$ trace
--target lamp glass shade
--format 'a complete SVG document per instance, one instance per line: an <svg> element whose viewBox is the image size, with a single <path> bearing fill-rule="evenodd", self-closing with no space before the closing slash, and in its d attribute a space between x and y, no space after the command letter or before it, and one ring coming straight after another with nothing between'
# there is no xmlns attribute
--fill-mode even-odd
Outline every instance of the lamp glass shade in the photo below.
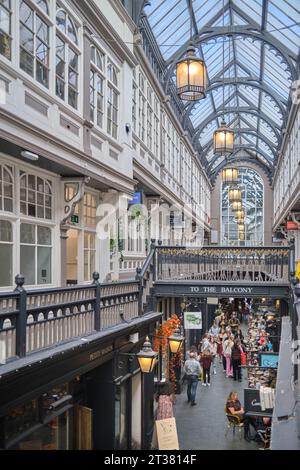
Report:
<svg viewBox="0 0 300 470"><path fill-rule="evenodd" d="M233 152L234 144L234 134L233 130L228 127L227 126L225 121L222 121L221 126L221 127L217 129L214 133L214 153L220 155L225 155L223 156L229 155Z"/></svg>
<svg viewBox="0 0 300 470"><path fill-rule="evenodd" d="M239 239L242 241L246 240L245 239L245 232L239 232Z"/></svg>
<svg viewBox="0 0 300 470"><path fill-rule="evenodd" d="M230 167L222 170L222 179L224 183L232 184L234 183L238 183L238 175L239 177L238 169L234 167Z"/></svg>
<svg viewBox="0 0 300 470"><path fill-rule="evenodd" d="M239 222L238 226L239 232L244 232L245 231L245 227L244 223L242 223L240 224Z"/></svg>
<svg viewBox="0 0 300 470"><path fill-rule="evenodd" d="M153 370L156 363L158 357L158 353L154 352L152 349L151 344L148 337L146 340L141 351L137 354L137 357L139 364L142 373L151 373Z"/></svg>
<svg viewBox="0 0 300 470"><path fill-rule="evenodd" d="M240 219L244 219L245 217L245 212L243 208L242 210L236 211L235 215L237 220Z"/></svg>
<svg viewBox="0 0 300 470"><path fill-rule="evenodd" d="M205 61L195 56L195 47L190 46L188 50L185 58L179 61L176 66L176 84L177 94L182 100L189 101L196 101L206 97L206 92L208 81Z"/></svg>
<svg viewBox="0 0 300 470"><path fill-rule="evenodd" d="M229 191L229 198L230 202L241 202L242 200L242 193L240 188L236 187L234 188L230 188Z"/></svg>
<svg viewBox="0 0 300 470"><path fill-rule="evenodd" d="M242 202L240 201L233 201L232 204L232 211L234 211L234 212L242 210Z"/></svg>
<svg viewBox="0 0 300 470"><path fill-rule="evenodd" d="M172 336L168 338L169 344L169 346L171 353L175 354L179 352L181 348L185 338L184 337L180 335L179 330L176 330L173 336Z"/></svg>

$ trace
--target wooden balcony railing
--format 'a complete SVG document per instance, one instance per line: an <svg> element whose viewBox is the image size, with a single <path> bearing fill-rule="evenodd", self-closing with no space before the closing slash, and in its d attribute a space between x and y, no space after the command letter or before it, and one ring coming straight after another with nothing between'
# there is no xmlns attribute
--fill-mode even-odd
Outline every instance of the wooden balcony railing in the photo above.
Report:
<svg viewBox="0 0 300 470"><path fill-rule="evenodd" d="M0 293L0 363L4 364L7 360L19 357L24 357L30 353L57 345L75 338L84 337L97 331L101 331L125 322L129 322L143 313L139 308L140 282L134 280L100 285L98 272L93 274L93 284L82 286L27 291L24 287L25 281L24 276L16 276L16 291L9 293Z"/></svg>

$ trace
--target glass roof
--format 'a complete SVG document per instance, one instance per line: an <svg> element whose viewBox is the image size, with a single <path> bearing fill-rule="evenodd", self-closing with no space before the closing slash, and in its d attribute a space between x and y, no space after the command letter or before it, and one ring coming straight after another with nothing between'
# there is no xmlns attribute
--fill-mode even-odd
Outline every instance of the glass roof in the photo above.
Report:
<svg viewBox="0 0 300 470"><path fill-rule="evenodd" d="M212 149L212 135L219 125L224 114L227 123L237 131L235 142L237 149L248 146L252 153L270 168L275 161L281 144L282 128L287 117L292 82L297 79L297 67L300 42L300 0L190 0L192 8L188 7L189 0L151 0L151 4L145 6L144 10L167 67L174 72L176 61L184 56L190 40L191 24L196 53L204 58L208 69L209 85L206 98L193 104L185 103L194 129L195 142L199 142L199 150L204 158L213 163L210 167L212 169L219 165L221 160L215 161ZM170 73L170 79L174 84L175 78L174 73Z"/></svg>

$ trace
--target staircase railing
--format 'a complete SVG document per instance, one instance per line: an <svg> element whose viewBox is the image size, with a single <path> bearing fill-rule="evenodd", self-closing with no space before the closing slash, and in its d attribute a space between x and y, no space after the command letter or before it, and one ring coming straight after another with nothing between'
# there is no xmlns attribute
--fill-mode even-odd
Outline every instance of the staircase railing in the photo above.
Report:
<svg viewBox="0 0 300 470"><path fill-rule="evenodd" d="M140 289L139 294L139 310L144 313L155 310L154 298L152 294L153 285L156 279L157 248L155 244L155 240L151 240L151 244L149 253L142 268L137 268L136 280L139 282Z"/></svg>

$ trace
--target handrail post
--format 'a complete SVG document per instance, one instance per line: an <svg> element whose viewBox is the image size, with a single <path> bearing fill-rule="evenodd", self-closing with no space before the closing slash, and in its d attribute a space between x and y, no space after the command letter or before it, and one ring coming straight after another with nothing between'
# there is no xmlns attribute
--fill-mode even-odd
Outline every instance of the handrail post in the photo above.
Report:
<svg viewBox="0 0 300 470"><path fill-rule="evenodd" d="M24 276L19 274L15 278L15 282L17 286L15 290L19 295L17 301L17 306L18 312L16 324L16 355L21 358L26 357L26 338L27 316L27 293L24 288L25 280Z"/></svg>
<svg viewBox="0 0 300 470"><path fill-rule="evenodd" d="M94 312L95 310L94 319L94 325L95 331L101 331L101 326L102 328L101 321L101 285L99 281L100 277L100 275L98 272L94 272L93 275L93 284L92 284L95 288L95 296L96 298L95 303L95 307Z"/></svg>
<svg viewBox="0 0 300 470"><path fill-rule="evenodd" d="M141 274L142 273L142 269L138 267L137 269L136 267L136 280L139 281L139 286L138 305L138 315L141 316L143 315L143 288L144 290L143 282L143 278Z"/></svg>
<svg viewBox="0 0 300 470"><path fill-rule="evenodd" d="M289 266L289 277L290 279L294 277L295 275L296 262L295 255L295 240L293 237L290 241L290 247Z"/></svg>
<svg viewBox="0 0 300 470"><path fill-rule="evenodd" d="M157 272L156 253L156 241L155 239L151 239L151 251L153 251L153 259L152 263L153 269L153 282L157 281L156 280Z"/></svg>

